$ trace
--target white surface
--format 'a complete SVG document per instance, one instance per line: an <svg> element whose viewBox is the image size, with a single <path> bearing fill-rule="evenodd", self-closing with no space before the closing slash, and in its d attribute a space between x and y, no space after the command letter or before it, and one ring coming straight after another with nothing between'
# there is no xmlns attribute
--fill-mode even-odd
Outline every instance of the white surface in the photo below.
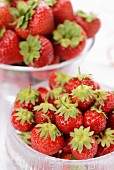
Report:
<svg viewBox="0 0 114 170"><path fill-rule="evenodd" d="M96 37L96 41L94 47L87 57L83 64L82 63L81 68L82 72L85 71L88 73L92 73L94 75L95 79L101 82L104 82L104 84L107 84L113 88L114 88L114 81L113 77L114 73L114 27L114 19L113 21L114 15L114 1L112 0L91 0L93 1L87 0L72 0L75 9L83 9L87 11L92 11L98 14L101 19L102 25L102 26L99 32ZM13 166L9 159L8 160L7 155L5 151L5 140L7 140L7 136L6 138L5 136L7 121L7 116L10 112L11 106L9 102L2 99L2 96L0 96L0 111L1 109L0 118L0 170L16 170ZM71 71L74 75L76 71L75 66L74 66Z"/></svg>

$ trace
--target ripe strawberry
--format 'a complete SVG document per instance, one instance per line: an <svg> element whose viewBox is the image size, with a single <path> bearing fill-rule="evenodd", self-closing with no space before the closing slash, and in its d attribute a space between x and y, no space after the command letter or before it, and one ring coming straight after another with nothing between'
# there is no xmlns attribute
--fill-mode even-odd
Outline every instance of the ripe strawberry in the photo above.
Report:
<svg viewBox="0 0 114 170"><path fill-rule="evenodd" d="M11 14L9 10L9 6L2 2L0 2L0 29L5 26L5 27L9 27L10 23L14 22L13 21L12 15Z"/></svg>
<svg viewBox="0 0 114 170"><path fill-rule="evenodd" d="M105 113L104 113L100 110L93 108L93 110L87 110L84 114L84 127L90 127L90 130L95 132L94 133L94 134L98 134L105 130L107 121L106 118Z"/></svg>
<svg viewBox="0 0 114 170"><path fill-rule="evenodd" d="M54 54L52 45L50 41L46 38L42 36L38 36L32 37L34 36L29 35L27 39L27 41L22 41L20 44L20 53L23 55L25 64L33 67L42 67L50 64L52 61L54 57Z"/></svg>
<svg viewBox="0 0 114 170"><path fill-rule="evenodd" d="M66 20L68 20L73 21L74 19L73 8L71 3L70 0L47 0L49 1L45 0L44 1L52 10L54 17L54 21L55 19L56 24L61 23L62 23Z"/></svg>
<svg viewBox="0 0 114 170"><path fill-rule="evenodd" d="M43 35L47 35L51 33L53 31L54 27L54 20L52 10L42 1L37 0L35 1L29 0L31 1L26 2L22 1L19 1L17 5L17 8L11 8L12 15L14 16L15 20L14 24L16 25L15 31L16 30L18 31L16 31L20 37L26 39L27 37L27 33L33 35L39 35L37 34Z"/></svg>
<svg viewBox="0 0 114 170"><path fill-rule="evenodd" d="M35 115L35 122L38 124L48 122L48 119L53 123L55 122L55 117L54 113L56 112L56 108L51 104L46 101L45 102L40 104L40 105L34 107ZM47 120L47 116L48 118Z"/></svg>
<svg viewBox="0 0 114 170"><path fill-rule="evenodd" d="M12 125L14 126L15 130L16 129L23 132L27 132L28 131L33 127L34 123L34 116L33 112L29 111L26 109L20 108L15 109L12 113L11 118Z"/></svg>
<svg viewBox="0 0 114 170"><path fill-rule="evenodd" d="M68 153L62 153L61 156L62 159L71 160L76 160L72 154Z"/></svg>
<svg viewBox="0 0 114 170"><path fill-rule="evenodd" d="M30 146L31 146L31 137L30 132L21 132L23 133L19 134L19 136L22 140L23 142Z"/></svg>
<svg viewBox="0 0 114 170"><path fill-rule="evenodd" d="M21 54L20 56L19 49L19 39L15 32L11 30L5 30L4 26L0 31L0 63L7 64L13 64L18 63L23 61L23 58Z"/></svg>
<svg viewBox="0 0 114 170"><path fill-rule="evenodd" d="M94 37L99 30L101 25L100 19L98 18L97 17L95 14L91 13L88 14L82 11L77 11L76 16L75 14L75 19L76 23L77 23L84 29L86 33L88 38Z"/></svg>
<svg viewBox="0 0 114 170"><path fill-rule="evenodd" d="M73 104L72 103L67 94L64 94L63 96L58 99L57 103L57 107L58 109L56 113L55 114L55 119L57 127L61 130L60 131L66 134L68 134L73 131L74 131L74 128L79 128L82 124L83 126L83 118L82 114L78 108L77 110L77 103Z"/></svg>
<svg viewBox="0 0 114 170"><path fill-rule="evenodd" d="M94 91L93 91L91 86L81 85L79 85L76 89L72 90L71 97L73 103L79 102L78 103L78 107L81 111L85 111L89 109L94 103L94 99L95 101L94 97L93 93L94 95Z"/></svg>
<svg viewBox="0 0 114 170"><path fill-rule="evenodd" d="M39 87L37 90L40 94L42 102L44 102L49 92L46 88L42 87Z"/></svg>
<svg viewBox="0 0 114 170"><path fill-rule="evenodd" d="M68 60L78 56L83 50L86 44L86 37L85 33L79 25L74 22L71 22L67 20L62 24L60 24L56 27L58 28L53 32L53 36L54 44L55 53L60 56L61 60Z"/></svg>
<svg viewBox="0 0 114 170"><path fill-rule="evenodd" d="M79 160L83 160L87 159L92 158L96 155L98 148L98 144L96 140L93 135L94 132L92 130L90 133L90 127L86 128L85 129L82 125L79 129L75 128L73 133L72 131L70 134L71 138L71 142L70 142L72 153L75 158Z"/></svg>
<svg viewBox="0 0 114 170"><path fill-rule="evenodd" d="M111 130L110 128L106 128L108 129L105 129L104 133L102 133L99 135L97 140L98 140L99 145L98 146L98 150L96 155L97 157L105 155L109 153L114 152L114 130Z"/></svg>
<svg viewBox="0 0 114 170"><path fill-rule="evenodd" d="M95 104L98 108L103 109L101 110L107 114L113 110L114 106L114 94L112 92L106 91L99 89L100 90L96 90L94 93L94 96L96 100Z"/></svg>
<svg viewBox="0 0 114 170"><path fill-rule="evenodd" d="M42 123L44 124L39 124L34 127L31 131L31 144L32 148L33 148L38 151L44 154L49 155L53 155L59 152L59 151L62 147L64 143L64 138L61 133L56 126L57 125L55 125L51 123Z"/></svg>
<svg viewBox="0 0 114 170"><path fill-rule="evenodd" d="M68 82L70 80L70 76L69 76L66 74L59 71L58 71L54 73L53 73L49 79L49 85L51 89L61 87L61 86L64 87L64 84Z"/></svg>
<svg viewBox="0 0 114 170"><path fill-rule="evenodd" d="M108 114L107 125L107 126L111 128L113 131L114 129L114 111L112 111Z"/></svg>
<svg viewBox="0 0 114 170"><path fill-rule="evenodd" d="M41 100L40 95L38 91L33 89L30 87L25 89L20 90L16 97L16 99L14 103L14 108L20 108L20 107L28 109L29 111L33 111L33 107L36 105L37 105L41 103Z"/></svg>

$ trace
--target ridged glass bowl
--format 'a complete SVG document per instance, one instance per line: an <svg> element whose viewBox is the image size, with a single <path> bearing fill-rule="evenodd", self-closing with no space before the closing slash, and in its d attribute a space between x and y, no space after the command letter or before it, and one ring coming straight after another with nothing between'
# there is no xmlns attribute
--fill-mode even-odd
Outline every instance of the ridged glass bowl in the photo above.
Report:
<svg viewBox="0 0 114 170"><path fill-rule="evenodd" d="M10 121L10 117L9 115L8 124L6 138L6 146L7 152L14 165L16 166L17 170L114 170L114 152L111 153L101 157L85 160L67 160L56 158L49 156L43 154L36 151L30 147L25 144L19 137L17 132L13 127ZM40 86L47 87L48 89L48 84L46 80L45 82L39 83L38 85L34 86L35 88ZM106 90L112 90L107 86L101 85L102 88Z"/></svg>
<svg viewBox="0 0 114 170"><path fill-rule="evenodd" d="M95 40L94 38L92 39L88 39L85 47L82 53L78 56L70 60L62 62L58 64L49 65L41 68L36 68L24 66L16 66L12 65L0 64L0 94L5 97L11 97L15 95L19 89L23 88L28 87L29 84L33 85L40 81L45 80L47 80L51 75L53 73L58 70L62 71L70 74L70 68L75 67L75 69L82 63L88 53L92 48L94 44ZM2 90L3 88L4 90L4 91ZM12 96L11 94L12 92ZM14 90L11 90L12 89Z"/></svg>

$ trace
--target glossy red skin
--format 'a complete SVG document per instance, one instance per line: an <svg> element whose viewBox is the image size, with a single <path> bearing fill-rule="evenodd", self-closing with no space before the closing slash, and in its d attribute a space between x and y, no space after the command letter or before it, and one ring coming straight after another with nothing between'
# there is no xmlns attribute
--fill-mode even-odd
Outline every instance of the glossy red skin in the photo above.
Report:
<svg viewBox="0 0 114 170"><path fill-rule="evenodd" d="M95 99L94 101L94 97L90 98L88 99L90 100L85 100L82 102L79 97L75 98L71 98L73 103L79 102L78 103L78 107L82 112L87 110L91 108L90 107L94 104Z"/></svg>
<svg viewBox="0 0 114 170"><path fill-rule="evenodd" d="M42 102L44 102L47 95L49 91L45 88L43 87L39 87L37 90L40 94Z"/></svg>
<svg viewBox="0 0 114 170"><path fill-rule="evenodd" d="M94 131L94 134L98 134L102 132L104 129L105 131L107 121L105 116L101 113L96 112L98 111L93 110L89 110L85 112L84 115L84 127L87 128L85 127L90 127L90 131Z"/></svg>
<svg viewBox="0 0 114 170"><path fill-rule="evenodd" d="M11 115L11 122L14 128L22 132L26 132L30 130L32 129L30 128L32 128L34 124L32 122L31 124L26 121L25 121L24 125L21 124L21 120L16 120L17 118L18 117L13 115L17 113L18 112L14 110Z"/></svg>
<svg viewBox="0 0 114 170"><path fill-rule="evenodd" d="M79 55L83 50L85 48L86 42L86 36L84 32L82 33L84 37L83 41L80 42L79 45L73 48L72 47L68 47L66 48L61 45L62 44L57 44L55 41L54 45L55 53L60 56L61 60L68 60L73 58L79 56Z"/></svg>
<svg viewBox="0 0 114 170"><path fill-rule="evenodd" d="M39 36L39 41L41 41L41 46L42 46L40 50L40 58L37 59L36 57L33 61L33 65L32 63L29 63L29 66L32 66L37 68L42 67L48 65L53 61L54 55L53 47L51 43L48 39L43 36Z"/></svg>
<svg viewBox="0 0 114 170"><path fill-rule="evenodd" d="M48 123L47 117L46 119L43 115L44 114L43 110L39 110L41 111L36 111L35 114L35 121L38 125L39 124L47 122ZM53 123L55 122L55 116L53 111L49 110L48 110L46 114L46 116L48 116L52 124Z"/></svg>
<svg viewBox="0 0 114 170"><path fill-rule="evenodd" d="M72 138L68 137L63 139L66 139L64 141L64 145L62 149L63 153L67 154L68 152L68 154L71 153L71 146L69 144L71 140L71 139Z"/></svg>
<svg viewBox="0 0 114 170"><path fill-rule="evenodd" d="M114 144L110 144L110 147L107 148L106 146L104 147L102 147L99 143L98 150L96 156L99 157L105 155L109 153L114 152Z"/></svg>
<svg viewBox="0 0 114 170"><path fill-rule="evenodd" d="M56 113L55 118L56 124L60 131L66 134L71 134L69 133L74 131L74 128L78 128L83 125L83 117L81 112L75 117L77 118L73 118L69 117L67 121L66 119L65 121L64 116L60 116L57 114Z"/></svg>
<svg viewBox="0 0 114 170"><path fill-rule="evenodd" d="M41 139L40 134L41 133L37 133L38 128L39 129L38 127L34 127L31 131L31 144L32 148L33 148L38 151L44 154L49 155L53 155L57 153L62 147L64 143L64 137L62 136L56 137L55 141L52 141L50 137L50 136L49 134L46 140L44 140L43 136Z"/></svg>
<svg viewBox="0 0 114 170"><path fill-rule="evenodd" d="M54 73L53 73L49 79L49 85L51 89L61 87L61 86L56 80L57 76L56 72Z"/></svg>
<svg viewBox="0 0 114 170"><path fill-rule="evenodd" d="M15 27L15 31L18 36L24 40L26 40L29 34L29 29L28 28L24 29L25 30Z"/></svg>
<svg viewBox="0 0 114 170"><path fill-rule="evenodd" d="M71 92L72 94L72 90L76 89L79 85L84 84L82 85L92 86L92 89L95 90L100 88L99 84L92 80L88 78L81 79L83 80L81 82L77 77L73 77L75 78L70 79L68 83L65 84L65 88L66 92L70 94Z"/></svg>
<svg viewBox="0 0 114 170"><path fill-rule="evenodd" d="M74 19L73 8L71 3L70 0L57 0L57 3L52 7L51 7L54 17L54 21L55 19L56 24L61 23L62 23L66 20L68 20L73 21Z"/></svg>
<svg viewBox="0 0 114 170"><path fill-rule="evenodd" d="M77 149L75 150L72 149L72 153L75 158L79 160L84 160L92 158L94 158L95 154L96 155L98 148L98 144L96 140L92 135L91 137L95 142L90 145L92 145L91 149L87 149L84 145L82 152L80 154L79 151Z"/></svg>
<svg viewBox="0 0 114 170"><path fill-rule="evenodd" d="M12 15L11 14L9 10L9 6L2 2L0 2L0 29L4 26L8 27L10 23L14 22L13 21Z"/></svg>
<svg viewBox="0 0 114 170"><path fill-rule="evenodd" d="M112 112L110 112L108 116L107 122L107 126L111 128L113 131L114 129L114 113Z"/></svg>
<svg viewBox="0 0 114 170"><path fill-rule="evenodd" d="M61 159L72 160L71 155L70 153L62 153L61 155Z"/></svg>
<svg viewBox="0 0 114 170"><path fill-rule="evenodd" d="M20 55L19 50L19 39L15 32L11 30L6 30L4 34L3 35L2 39L0 39L0 63L7 64L13 64L18 63L23 61L23 57Z"/></svg>
<svg viewBox="0 0 114 170"><path fill-rule="evenodd" d="M88 22L83 18L77 15L75 15L75 19L76 23L77 23L84 29L86 33L88 38L90 38L94 37L99 30L101 26L101 23L99 19L97 18L91 22Z"/></svg>

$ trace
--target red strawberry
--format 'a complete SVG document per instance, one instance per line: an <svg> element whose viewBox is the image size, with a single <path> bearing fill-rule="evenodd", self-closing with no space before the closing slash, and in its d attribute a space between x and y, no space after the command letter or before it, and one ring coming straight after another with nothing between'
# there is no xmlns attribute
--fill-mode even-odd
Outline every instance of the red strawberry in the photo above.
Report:
<svg viewBox="0 0 114 170"><path fill-rule="evenodd" d="M52 45L50 41L46 38L42 36L38 36L32 37L34 36L29 35L26 41L21 42L20 45L20 53L23 55L25 64L31 66L35 67L39 68L37 67L42 67L50 64L52 61L54 57L54 54Z"/></svg>
<svg viewBox="0 0 114 170"><path fill-rule="evenodd" d="M0 29L5 26L8 27L9 27L10 23L14 22L13 21L12 15L11 14L9 10L9 6L2 2L0 2Z"/></svg>
<svg viewBox="0 0 114 170"><path fill-rule="evenodd" d="M44 1L52 10L54 17L54 21L55 19L56 24L61 23L62 23L66 20L68 20L73 21L74 19L73 8L71 3L70 0L47 0L49 1L45 0Z"/></svg>
<svg viewBox="0 0 114 170"><path fill-rule="evenodd" d="M114 111L111 111L108 116L107 123L108 127L109 127L114 130Z"/></svg>
<svg viewBox="0 0 114 170"><path fill-rule="evenodd" d="M36 105L40 104L41 102L41 100L40 95L38 91L33 89L30 87L25 89L20 90L16 97L16 99L14 103L14 108L21 108L19 107L25 108L31 111L33 111L33 107Z"/></svg>
<svg viewBox="0 0 114 170"><path fill-rule="evenodd" d="M17 8L11 8L12 15L14 16L15 20L14 25L15 23L16 27L15 29L18 31L16 31L20 37L25 39L27 38L27 34L36 35L40 34L43 35L47 35L51 33L53 31L54 27L54 20L52 10L42 1L28 1L27 3L23 1L19 1L17 5Z"/></svg>
<svg viewBox="0 0 114 170"><path fill-rule="evenodd" d="M79 85L76 89L72 90L71 97L73 103L79 102L78 103L78 107L81 111L85 111L89 109L94 103L94 99L95 101L94 97L93 93L94 95L94 91L93 91L91 86L81 85Z"/></svg>
<svg viewBox="0 0 114 170"><path fill-rule="evenodd" d="M90 127L90 130L95 132L94 133L94 134L98 134L105 130L107 121L106 118L105 113L104 113L100 110L92 108L94 109L92 110L87 110L84 114L84 127Z"/></svg>
<svg viewBox="0 0 114 170"><path fill-rule="evenodd" d="M25 143L30 146L31 146L31 137L30 132L21 132L23 133L19 134L19 136L23 141Z"/></svg>
<svg viewBox="0 0 114 170"><path fill-rule="evenodd" d="M15 32L14 32L11 30L5 30L5 28L2 28L0 31L0 63L7 64L13 64L18 63L23 61L23 57L20 55L19 50L19 39Z"/></svg>
<svg viewBox="0 0 114 170"><path fill-rule="evenodd" d="M61 133L57 128L56 125L49 123L42 123L44 124L39 124L34 127L31 132L31 146L36 150L44 154L49 155L53 155L59 152L59 151L62 147L64 143L64 139Z"/></svg>
<svg viewBox="0 0 114 170"><path fill-rule="evenodd" d="M70 78L71 77L66 74L59 71L54 73L53 73L49 79L49 85L51 89L61 87L62 86L63 87L65 83L67 83L69 80Z"/></svg>
<svg viewBox="0 0 114 170"><path fill-rule="evenodd" d="M42 102L44 102L47 96L49 91L45 88L43 87L39 87L37 90L40 94Z"/></svg>
<svg viewBox="0 0 114 170"><path fill-rule="evenodd" d="M100 90L97 90L94 92L94 96L96 100L95 106L96 105L98 108L103 109L101 110L107 114L113 110L114 106L114 94L112 92L106 91L99 89Z"/></svg>
<svg viewBox="0 0 114 170"><path fill-rule="evenodd" d="M98 138L99 147L98 145L98 151L96 155L97 157L105 155L109 153L114 152L114 130L112 130L109 128L107 128L104 132L103 134L102 132Z"/></svg>
<svg viewBox="0 0 114 170"><path fill-rule="evenodd" d="M79 109L75 108L77 107L77 103L73 104L72 103L70 99L69 99L67 94L64 94L63 96L58 99L57 104L58 109L56 113L55 114L55 119L57 127L61 130L60 131L66 134L68 134L73 131L74 131L74 128L79 128L82 124L83 126L83 118L82 114Z"/></svg>
<svg viewBox="0 0 114 170"><path fill-rule="evenodd" d="M92 13L88 14L82 11L77 11L76 16L75 14L75 19L76 23L77 23L84 29L86 33L88 38L94 37L99 30L101 25L101 23L99 17L98 19L96 15Z"/></svg>
<svg viewBox="0 0 114 170"><path fill-rule="evenodd" d="M34 123L34 117L33 112L29 111L26 109L20 108L15 109L12 113L11 118L12 125L14 126L15 130L16 129L23 132L27 132L28 131L33 127Z"/></svg>
<svg viewBox="0 0 114 170"><path fill-rule="evenodd" d="M35 122L38 124L48 122L48 119L49 119L53 124L55 121L55 117L54 113L56 112L56 108L51 104L46 101L45 102L40 104L40 105L34 107L35 115ZM48 118L47 120L47 116Z"/></svg>
<svg viewBox="0 0 114 170"><path fill-rule="evenodd" d="M62 24L59 24L57 28L58 29L53 32L54 47L56 54L60 56L61 60L68 60L78 56L83 50L85 46L86 42L86 37L85 33L79 25L74 22L71 22L67 20Z"/></svg>
<svg viewBox="0 0 114 170"><path fill-rule="evenodd" d="M72 153L75 158L79 160L83 160L87 159L92 158L96 155L98 148L98 144L96 140L93 135L94 132L92 130L90 133L90 129L89 127L87 128L83 128L83 126L82 126L78 129L75 128L74 130L75 131L70 133L71 139L70 146L71 144Z"/></svg>
<svg viewBox="0 0 114 170"><path fill-rule="evenodd" d="M71 160L76 160L72 154L68 153L62 153L61 156L62 159Z"/></svg>

